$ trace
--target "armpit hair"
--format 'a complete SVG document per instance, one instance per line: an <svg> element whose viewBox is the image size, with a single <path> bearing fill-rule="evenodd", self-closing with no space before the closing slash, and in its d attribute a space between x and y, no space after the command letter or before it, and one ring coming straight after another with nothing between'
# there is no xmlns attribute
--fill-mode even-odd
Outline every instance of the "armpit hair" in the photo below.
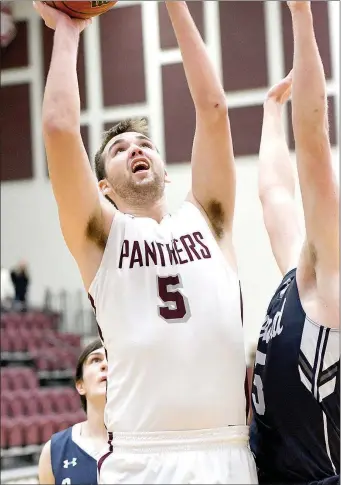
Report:
<svg viewBox="0 0 341 485"><path fill-rule="evenodd" d="M93 216L89 219L86 230L86 235L87 239L93 242L99 247L104 250L106 246L107 241L107 237L104 232L102 224L98 217Z"/></svg>
<svg viewBox="0 0 341 485"><path fill-rule="evenodd" d="M318 258L317 250L314 244L308 242L308 252L310 260L310 262L314 269L316 266Z"/></svg>
<svg viewBox="0 0 341 485"><path fill-rule="evenodd" d="M224 232L223 228L225 219L225 213L223 209L222 204L216 200L212 200L208 205L206 212L212 226L213 230L216 235L218 239L222 239Z"/></svg>

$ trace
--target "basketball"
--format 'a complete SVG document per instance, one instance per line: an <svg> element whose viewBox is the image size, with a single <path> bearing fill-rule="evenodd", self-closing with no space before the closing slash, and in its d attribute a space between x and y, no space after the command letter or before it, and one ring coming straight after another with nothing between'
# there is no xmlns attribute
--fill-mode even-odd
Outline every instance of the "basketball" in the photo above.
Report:
<svg viewBox="0 0 341 485"><path fill-rule="evenodd" d="M67 14L72 18L85 19L91 18L104 13L114 6L118 2L116 1L99 0L101 1L45 1L44 3L63 12Z"/></svg>

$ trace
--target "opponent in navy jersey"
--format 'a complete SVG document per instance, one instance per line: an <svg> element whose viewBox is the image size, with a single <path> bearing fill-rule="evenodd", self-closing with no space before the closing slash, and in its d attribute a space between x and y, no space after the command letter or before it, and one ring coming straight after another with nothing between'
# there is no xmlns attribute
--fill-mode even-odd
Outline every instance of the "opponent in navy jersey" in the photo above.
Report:
<svg viewBox="0 0 341 485"><path fill-rule="evenodd" d="M56 484L82 484L97 485L97 463L96 459L81 448L73 439L73 432L77 429L78 425L73 426L53 435L51 439L51 462L52 470Z"/></svg>
<svg viewBox="0 0 341 485"><path fill-rule="evenodd" d="M335 179L327 127L327 109L325 79L314 34L310 1L288 2L293 20L294 44L294 70L269 92L265 104L259 168L259 193L266 227L276 261L284 277L269 305L266 318L261 330L255 361L252 391L253 420L251 427L251 446L256 458L260 483L307 484L334 484L339 482L339 423L340 419L339 396L340 375L339 332L339 187ZM292 86L293 129L295 137L298 173L303 205L305 233L301 234L301 227L295 200L295 179L281 119L283 105L290 95Z"/></svg>
<svg viewBox="0 0 341 485"><path fill-rule="evenodd" d="M271 301L260 335L255 361L252 392L253 420L251 426L251 445L259 470L259 483L307 483L339 474L340 463L339 459L340 381L339 334L337 330L321 326L309 319L301 306L296 279L296 270L292 270L284 278Z"/></svg>
<svg viewBox="0 0 341 485"><path fill-rule="evenodd" d="M107 442L107 435L103 420L105 401L107 364L104 350L101 342L98 338L84 349L78 360L75 379L77 389L80 395L82 406L87 415L87 420L54 434L49 442L44 446L39 463L39 481L43 484L58 484L97 485L97 462Z"/></svg>

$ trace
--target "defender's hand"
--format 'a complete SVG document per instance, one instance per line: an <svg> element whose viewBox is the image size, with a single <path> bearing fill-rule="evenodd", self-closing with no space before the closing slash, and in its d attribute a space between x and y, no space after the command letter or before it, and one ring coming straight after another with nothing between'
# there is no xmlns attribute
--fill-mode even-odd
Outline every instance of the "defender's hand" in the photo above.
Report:
<svg viewBox="0 0 341 485"><path fill-rule="evenodd" d="M78 28L79 32L83 31L87 26L91 24L91 19L84 20L78 19L73 19L63 12L60 11L47 5L41 1L33 1L33 6L35 9L43 19L46 26L54 30L60 22L68 23L73 26Z"/></svg>
<svg viewBox="0 0 341 485"><path fill-rule="evenodd" d="M289 98L291 93L292 81L292 70L288 75L278 83L271 88L267 94L266 100L272 100L279 104L283 105L287 102Z"/></svg>

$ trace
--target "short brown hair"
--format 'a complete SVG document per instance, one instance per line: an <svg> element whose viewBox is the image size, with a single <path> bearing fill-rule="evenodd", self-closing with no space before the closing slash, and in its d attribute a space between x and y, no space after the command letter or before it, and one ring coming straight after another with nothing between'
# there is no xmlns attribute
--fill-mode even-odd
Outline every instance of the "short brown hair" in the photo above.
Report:
<svg viewBox="0 0 341 485"><path fill-rule="evenodd" d="M100 148L97 152L95 156L95 171L98 181L103 180L106 176L105 166L104 162L103 153L109 141L113 138L117 136L126 132L136 132L148 137L149 135L148 127L148 123L146 119L142 118L134 119L130 118L122 121L115 125L107 131L103 132L102 143Z"/></svg>
<svg viewBox="0 0 341 485"><path fill-rule="evenodd" d="M102 341L99 338L87 345L83 350L78 359L76 367L75 378L75 383L83 379L83 370L84 364L88 356L93 352L103 347ZM81 405L84 411L87 412L87 401L85 395L80 395Z"/></svg>

